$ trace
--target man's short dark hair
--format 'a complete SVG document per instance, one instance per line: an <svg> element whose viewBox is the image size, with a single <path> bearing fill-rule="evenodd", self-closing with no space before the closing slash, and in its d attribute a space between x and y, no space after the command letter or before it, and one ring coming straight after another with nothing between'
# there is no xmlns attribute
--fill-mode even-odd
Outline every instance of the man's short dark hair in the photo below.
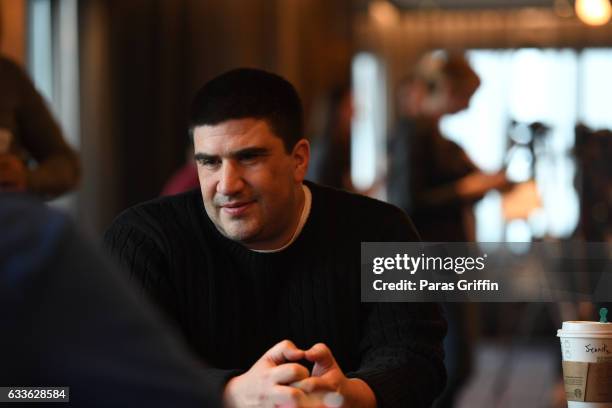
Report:
<svg viewBox="0 0 612 408"><path fill-rule="evenodd" d="M299 97L294 87L286 80L278 75L257 69L239 68L227 72L207 82L197 93L192 104L189 128L192 135L195 128L199 126L218 124L228 120L250 118L265 120L275 135L282 139L286 151L291 152L297 141L303 137L303 108Z"/></svg>

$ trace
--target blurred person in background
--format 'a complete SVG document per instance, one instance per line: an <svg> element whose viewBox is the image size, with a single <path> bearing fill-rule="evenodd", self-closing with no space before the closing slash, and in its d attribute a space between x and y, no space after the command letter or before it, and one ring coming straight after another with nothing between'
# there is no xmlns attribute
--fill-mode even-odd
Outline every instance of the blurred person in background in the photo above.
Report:
<svg viewBox="0 0 612 408"><path fill-rule="evenodd" d="M353 184L351 174L351 134L352 122L355 112L354 99L350 84L344 84L335 88L320 104L321 114L318 120L318 135L312 142L311 162L307 174L307 179L324 185L373 197L385 182L379 179L366 189L359 189Z"/></svg>
<svg viewBox="0 0 612 408"><path fill-rule="evenodd" d="M351 178L351 123L354 113L352 93L349 85L341 85L331 92L324 104L321 132L313 142L311 158L312 159L307 176L308 179L321 184L350 191L354 190Z"/></svg>
<svg viewBox="0 0 612 408"><path fill-rule="evenodd" d="M426 55L419 60L411 76L401 83L398 94L400 119L391 134L389 151L388 200L403 209L412 217L419 232L425 241L472 241L474 237L470 223L465 218L466 210L470 211L473 203L484 196L487 191L497 188L505 188L509 185L504 172L486 174L477 168L460 146L444 137L439 130L442 116L459 112L467 108L471 97L480 85L480 80L463 55L454 53L443 54L435 53Z"/></svg>
<svg viewBox="0 0 612 408"><path fill-rule="evenodd" d="M204 367L153 308L102 255L100 250L84 238L67 216L24 194L0 193L0 318L2 333L0 340L0 385L18 390L24 387L69 387L70 407L221 407L220 398L215 397L203 373Z"/></svg>
<svg viewBox="0 0 612 408"><path fill-rule="evenodd" d="M53 117L45 102L24 70L15 63L4 57L0 57L0 191L28 192L44 198L53 198L72 189L77 185L80 174L80 168L78 156L65 141L59 126Z"/></svg>
<svg viewBox="0 0 612 408"><path fill-rule="evenodd" d="M470 100L480 84L480 80L461 53L435 53L423 56L417 63L411 76L403 81L398 89L398 105L401 118L391 134L389 150L388 200L405 210L412 218L423 240L435 242L464 242L474 240L472 206L475 201L483 197L488 190L508 187L504 173L485 174L476 167L459 145L443 137L440 131L440 121L443 115L456 113L467 108ZM476 335L469 321L474 311L468 304L444 304L450 329L445 340L445 360L449 376L446 390L436 403L436 407L452 407L459 392L470 376L472 364L472 349Z"/></svg>

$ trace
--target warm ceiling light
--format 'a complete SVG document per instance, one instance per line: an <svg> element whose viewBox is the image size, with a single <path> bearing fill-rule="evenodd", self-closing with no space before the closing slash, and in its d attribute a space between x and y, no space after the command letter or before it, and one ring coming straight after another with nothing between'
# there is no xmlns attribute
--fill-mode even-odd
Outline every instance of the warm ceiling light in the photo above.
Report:
<svg viewBox="0 0 612 408"><path fill-rule="evenodd" d="M399 22L400 18L399 13L395 6L388 1L384 0L375 0L370 3L369 8L369 12L371 17L378 22L383 25L393 25Z"/></svg>
<svg viewBox="0 0 612 408"><path fill-rule="evenodd" d="M596 26L606 24L610 19L612 15L612 7L609 0L576 0L575 7L577 16L586 24Z"/></svg>

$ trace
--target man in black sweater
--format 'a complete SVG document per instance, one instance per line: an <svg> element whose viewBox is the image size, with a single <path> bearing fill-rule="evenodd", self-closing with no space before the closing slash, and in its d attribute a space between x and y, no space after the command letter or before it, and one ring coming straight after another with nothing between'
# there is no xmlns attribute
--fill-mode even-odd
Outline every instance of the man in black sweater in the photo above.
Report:
<svg viewBox="0 0 612 408"><path fill-rule="evenodd" d="M309 161L309 144L302 136L302 106L294 87L279 76L255 69L234 69L212 80L199 91L192 105L191 126L201 188L181 195L154 200L131 208L118 217L105 235L105 245L177 326L195 352L213 368L205 369L209 382L216 384L228 407L302 405L314 395L331 391L339 393L344 407L428 407L446 384L441 343L447 326L436 304L360 303L360 243L364 241L415 241L419 238L407 216L397 208L375 200L303 181Z"/></svg>

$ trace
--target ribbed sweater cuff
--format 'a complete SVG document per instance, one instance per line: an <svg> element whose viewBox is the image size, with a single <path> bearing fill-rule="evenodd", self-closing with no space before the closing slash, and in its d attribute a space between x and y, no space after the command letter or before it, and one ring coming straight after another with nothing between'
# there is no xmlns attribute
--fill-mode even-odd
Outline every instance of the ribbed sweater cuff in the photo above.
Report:
<svg viewBox="0 0 612 408"><path fill-rule="evenodd" d="M374 393L377 403L377 408L387 408L404 407L406 403L406 395L411 393L406 382L411 380L405 378L406 372L401 369L365 369L346 374L350 378L358 378L367 383ZM411 407L421 407L419 401L420 397L416 395L411 395Z"/></svg>
<svg viewBox="0 0 612 408"><path fill-rule="evenodd" d="M225 369L209 368L205 368L201 370L202 377L206 384L210 385L210 387L220 394L217 395L222 396L225 386L230 379L243 373L244 373L244 370L234 369Z"/></svg>

